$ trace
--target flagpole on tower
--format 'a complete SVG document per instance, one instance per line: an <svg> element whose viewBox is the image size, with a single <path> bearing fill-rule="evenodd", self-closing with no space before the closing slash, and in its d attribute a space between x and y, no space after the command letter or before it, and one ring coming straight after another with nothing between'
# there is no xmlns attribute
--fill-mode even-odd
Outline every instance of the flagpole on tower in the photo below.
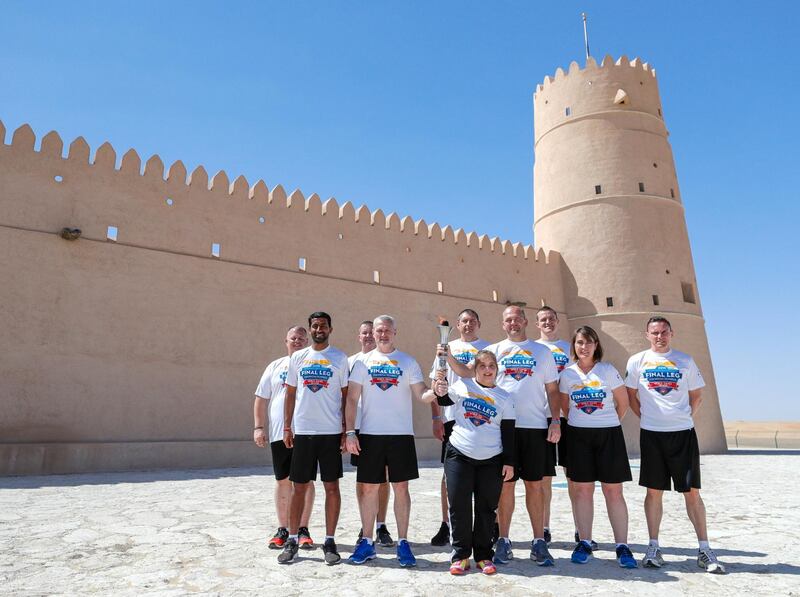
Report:
<svg viewBox="0 0 800 597"><path fill-rule="evenodd" d="M585 50L587 61L590 56L589 43L588 43L587 20L587 16L585 12L581 13L583 24L584 36L585 46Z"/></svg>

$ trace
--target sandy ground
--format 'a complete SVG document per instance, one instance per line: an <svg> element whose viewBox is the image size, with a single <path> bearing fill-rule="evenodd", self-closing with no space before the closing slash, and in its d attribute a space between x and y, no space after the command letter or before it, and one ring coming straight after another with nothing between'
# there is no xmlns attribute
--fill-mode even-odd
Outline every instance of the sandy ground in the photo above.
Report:
<svg viewBox="0 0 800 597"><path fill-rule="evenodd" d="M474 572L459 578L447 575L448 548L433 548L427 543L439 525L438 489L441 469L431 463L411 485L413 505L410 538L418 560L417 569L400 569L391 550L381 550L378 560L363 566L324 566L320 549L304 553L300 562L280 567L265 543L276 527L272 503L273 480L270 468L102 474L0 479L0 593L12 595L98 595L269 594L383 595L480 594L527 595L629 594L634 595L800 595L800 481L800 452L743 451L723 456L702 457L703 493L707 505L711 544L729 569L726 576L709 575L695 565L696 542L679 494L667 494L661 541L668 565L661 569L623 570L616 566L604 504L597 490L594 538L602 545L594 560L583 566L570 563L572 523L563 477L556 480L553 502L554 568L541 569L528 559L530 528L525 511L518 506L511 533L517 558L492 578ZM354 471L349 470L342 481L343 507L337 538L343 557L350 553L360 524L354 497ZM642 508L644 493L634 482L625 485L630 514L630 544L639 560L648 538ZM311 524L312 537L323 539L320 499ZM390 531L396 528L390 515Z"/></svg>

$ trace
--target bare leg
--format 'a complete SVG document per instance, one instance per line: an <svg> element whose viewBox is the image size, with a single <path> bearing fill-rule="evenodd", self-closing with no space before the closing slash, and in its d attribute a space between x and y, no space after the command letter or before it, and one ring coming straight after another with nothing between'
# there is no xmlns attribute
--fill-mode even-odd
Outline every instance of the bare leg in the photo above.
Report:
<svg viewBox="0 0 800 597"><path fill-rule="evenodd" d="M500 537L509 538L511 520L515 507L515 486L516 482L504 482L499 503L497 516L499 527L499 533Z"/></svg>
<svg viewBox="0 0 800 597"><path fill-rule="evenodd" d="M390 492L389 482L385 482L380 485L379 492L379 503L377 515L377 520L385 522L387 517Z"/></svg>
<svg viewBox="0 0 800 597"><path fill-rule="evenodd" d="M300 527L308 527L315 499L315 483L310 481L309 487L306 493L304 505L300 520Z"/></svg>
<svg viewBox="0 0 800 597"><path fill-rule="evenodd" d="M542 481L524 481L526 493L526 504L533 532L534 538L543 538L544 517L543 512L543 500Z"/></svg>
<svg viewBox="0 0 800 597"><path fill-rule="evenodd" d="M448 523L449 519L449 510L445 476L443 474L441 482L440 497L441 495L441 506L442 522Z"/></svg>
<svg viewBox="0 0 800 597"><path fill-rule="evenodd" d="M572 508L572 514L574 523L574 527L576 531L578 530L577 519L575 515L575 507L574 488L574 484L572 480L568 478L567 481L568 489L568 493Z"/></svg>
<svg viewBox="0 0 800 597"><path fill-rule="evenodd" d="M605 500L610 523L613 531L615 543L627 543L628 539L628 511L623 492L623 488L621 483L615 483L611 484L601 483L601 485Z"/></svg>
<svg viewBox="0 0 800 597"><path fill-rule="evenodd" d="M304 483L292 483L292 487L289 504L289 525L288 529L291 535L297 535L306 495L310 482ZM327 511L327 503L326 508Z"/></svg>
<svg viewBox="0 0 800 597"><path fill-rule="evenodd" d="M594 482L575 482L573 485L573 516L576 521L577 530L581 539L589 542L592 538L593 516L593 508Z"/></svg>
<svg viewBox="0 0 800 597"><path fill-rule="evenodd" d="M292 488L292 485L288 478L285 478L276 482L274 493L274 498L278 523L278 527L288 528L289 524L289 505Z"/></svg>
<svg viewBox="0 0 800 597"><path fill-rule="evenodd" d="M552 483L553 477L547 476L542 479L543 505L543 527L550 528L550 515L552 495Z"/></svg>
<svg viewBox="0 0 800 597"><path fill-rule="evenodd" d="M411 500L408 488L408 481L392 483L394 494L394 510L398 532L399 539L407 538L411 507Z"/></svg>
<svg viewBox="0 0 800 597"><path fill-rule="evenodd" d="M650 539L658 539L661 521L663 514L663 490L647 488L644 504L645 513L648 529Z"/></svg>
<svg viewBox="0 0 800 597"><path fill-rule="evenodd" d="M341 499L338 480L330 482L323 482L325 493L325 510L326 536L334 536L340 513Z"/></svg>
<svg viewBox="0 0 800 597"><path fill-rule="evenodd" d="M360 483L361 489L361 496L359 504L360 510L363 536L368 539L372 540L374 532L379 503L379 494L380 484L366 483ZM394 500L396 505L397 499Z"/></svg>
<svg viewBox="0 0 800 597"><path fill-rule="evenodd" d="M685 499L687 514L695 529L696 534L699 541L708 541L706 522L706 512L703 500L702 499L699 490L693 488L690 491L683 494Z"/></svg>

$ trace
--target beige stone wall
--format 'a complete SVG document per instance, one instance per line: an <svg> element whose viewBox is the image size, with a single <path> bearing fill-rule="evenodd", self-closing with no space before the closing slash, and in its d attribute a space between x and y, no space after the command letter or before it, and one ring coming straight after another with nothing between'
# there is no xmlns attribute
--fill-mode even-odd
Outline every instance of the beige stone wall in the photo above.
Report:
<svg viewBox="0 0 800 597"><path fill-rule="evenodd" d="M642 335L647 318L655 312L670 318L676 332L674 347L694 355L707 382L703 407L696 420L701 447L705 452L724 452L726 444L682 204L654 71L638 60L605 58L599 66L590 58L584 70L573 62L566 74L559 68L554 79L546 78L534 96L535 115L534 228L536 246L559 251L565 262L564 290L571 328L589 324L600 332L610 360L623 372L628 356L649 346ZM632 415L625 420L629 451L638 453L637 420ZM696 302L685 302L683 287L690 284ZM606 305L609 296L614 306Z"/></svg>
<svg viewBox="0 0 800 597"><path fill-rule="evenodd" d="M90 149L81 138L71 144L64 159L61 140L54 132L44 137L37 152L33 133L27 125L14 132L12 145L0 145L0 330L0 475L182 466L228 466L265 462L268 456L251 445L252 394L265 363L281 355L285 329L320 308L334 315L333 343L349 353L357 351L355 332L360 321L388 311L399 319L399 347L413 354L426 370L432 360L438 314L452 318L467 305L481 312L486 339L500 339L499 316L506 301L523 301L537 307L544 299L565 314L560 257L524 246L359 208L293 192L288 198L279 185L270 191L262 181L251 187L241 176L231 184L224 172L209 179L200 167L189 176L179 161L167 173L156 155L143 166L134 151L125 154L117 171L115 150L103 144L90 161ZM420 458L438 457L438 443L431 439L429 408L421 406L414 411ZM81 239L71 242L57 236L62 227L82 228ZM117 226L117 242L106 241L107 226ZM211 243L220 244L220 258L211 257ZM306 259L306 272L298 271L298 258Z"/></svg>

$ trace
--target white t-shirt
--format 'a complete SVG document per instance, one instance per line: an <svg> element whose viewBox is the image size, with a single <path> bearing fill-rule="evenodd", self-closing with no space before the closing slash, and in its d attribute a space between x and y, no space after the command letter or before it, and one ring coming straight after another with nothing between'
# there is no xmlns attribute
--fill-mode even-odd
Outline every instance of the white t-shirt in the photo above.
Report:
<svg viewBox="0 0 800 597"><path fill-rule="evenodd" d="M691 356L676 350L660 353L646 350L631 356L627 364L626 387L638 390L638 395L641 406L641 428L652 431L678 431L690 429L694 426L692 418L688 392L705 387L705 383L696 364Z"/></svg>
<svg viewBox="0 0 800 597"><path fill-rule="evenodd" d="M320 352L310 347L295 352L290 358L286 384L297 388L293 424L296 435L316 435L337 434L342 432L342 389L348 386L349 368L346 354L335 347L329 346Z"/></svg>
<svg viewBox="0 0 800 597"><path fill-rule="evenodd" d="M351 375L351 381L360 384L362 388L361 396L362 414L360 433L371 435L413 435L413 397L410 386L422 382L424 378L419 365L413 357L398 350L385 354L376 349L355 363Z"/></svg>
<svg viewBox="0 0 800 597"><path fill-rule="evenodd" d="M349 370L351 374L353 367L357 360L362 360L369 353L359 352L348 357ZM355 424L354 429L360 430L361 419L362 417L361 401L359 400L357 406Z"/></svg>
<svg viewBox="0 0 800 597"><path fill-rule="evenodd" d="M477 339L473 341L464 341L459 338L448 343L450 354L460 363L467 365L473 361L477 352L485 348L490 344L486 341L481 339ZM442 407L442 414L445 422L454 421L453 409L452 406ZM447 376L448 388L452 385L461 378L453 372L451 368L447 365ZM438 367L438 358L435 358L429 377L431 380L435 379L435 375Z"/></svg>
<svg viewBox="0 0 800 597"><path fill-rule="evenodd" d="M564 369L560 377L559 388L561 392L568 395L569 401L568 424L573 427L596 428L617 427L620 423L616 410L612 391L623 386L623 381L616 369L610 363L602 362L597 362L589 373L585 375L576 362Z"/></svg>
<svg viewBox="0 0 800 597"><path fill-rule="evenodd" d="M522 342L515 342L507 339L486 347L496 355L499 367L497 385L509 392L515 401L516 428L547 429L548 401L544 384L558 382L558 373L550 350L541 344L529 339Z"/></svg>
<svg viewBox="0 0 800 597"><path fill-rule="evenodd" d="M289 356L285 356L269 363L262 375L255 392L256 397L268 400L268 434L269 442L281 441L283 437L284 409L286 391L285 382L288 370Z"/></svg>
<svg viewBox="0 0 800 597"><path fill-rule="evenodd" d="M453 407L455 424L449 441L454 448L469 457L478 460L486 460L503 452L501 436L501 420L515 420L514 400L507 392L498 386L491 388L483 387L472 378L460 378L447 390L451 400L455 403Z"/></svg>
<svg viewBox="0 0 800 597"><path fill-rule="evenodd" d="M555 362L557 371L560 375L565 368L571 364L570 351L570 346L569 342L562 340L551 341L540 338L537 342L547 347L551 352ZM547 416L550 417L551 415L548 402L547 409Z"/></svg>

